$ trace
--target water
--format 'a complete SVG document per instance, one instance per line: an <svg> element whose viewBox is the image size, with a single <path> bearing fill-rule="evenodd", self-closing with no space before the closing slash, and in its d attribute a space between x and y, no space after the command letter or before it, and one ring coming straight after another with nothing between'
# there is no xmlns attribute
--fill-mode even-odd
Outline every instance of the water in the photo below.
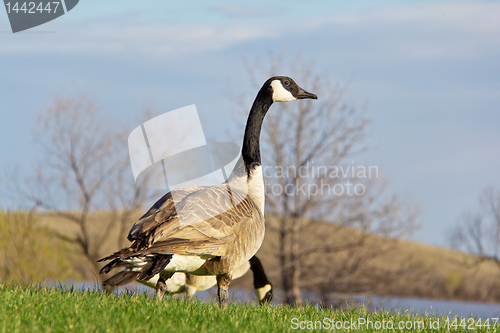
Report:
<svg viewBox="0 0 500 333"><path fill-rule="evenodd" d="M381 308L398 310L400 312L408 311L423 314L437 314L451 317L457 315L461 317L467 317L471 316L483 319L492 318L500 318L500 303L490 303L450 300L429 299L421 298L387 297L365 297L361 298L369 308L379 309Z"/></svg>
<svg viewBox="0 0 500 333"><path fill-rule="evenodd" d="M449 300L401 297L377 296L364 296L351 296L344 300L347 304L354 305L362 303L371 311L375 311L381 309L423 314L434 314L452 317L456 315L467 318L471 316L484 319L500 318L500 303L491 303ZM241 302L256 304L256 300L253 290L230 288L230 296L229 300L236 303ZM73 287L78 290L93 290L97 287L94 281L74 282L68 281L63 283L50 282L45 284L49 287L56 287L60 285L66 288ZM117 292L121 293L129 291L136 292L146 292L153 296L154 290L137 283L133 283L124 287L120 287ZM217 301L217 291L215 287L205 291L199 292L195 295L199 299L208 302L213 302ZM319 296L312 293L306 293L303 298L314 304L319 304ZM277 300L282 299L278 290L274 299ZM277 305L278 303L272 302Z"/></svg>

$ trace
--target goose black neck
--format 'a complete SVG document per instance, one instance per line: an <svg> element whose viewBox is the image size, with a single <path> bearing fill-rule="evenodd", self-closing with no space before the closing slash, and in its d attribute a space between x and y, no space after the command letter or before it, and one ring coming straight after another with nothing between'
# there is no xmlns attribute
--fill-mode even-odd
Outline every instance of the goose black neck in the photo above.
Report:
<svg viewBox="0 0 500 333"><path fill-rule="evenodd" d="M272 97L272 91L269 85L265 84L259 92L252 106L247 122L244 137L242 151L242 155L248 175L249 174L252 166L261 164L260 147L260 136L263 120L268 110L273 102Z"/></svg>
<svg viewBox="0 0 500 333"><path fill-rule="evenodd" d="M253 273L254 279L254 288L257 289L261 288L271 283L268 280L261 262L261 261L255 256L250 259L250 266Z"/></svg>

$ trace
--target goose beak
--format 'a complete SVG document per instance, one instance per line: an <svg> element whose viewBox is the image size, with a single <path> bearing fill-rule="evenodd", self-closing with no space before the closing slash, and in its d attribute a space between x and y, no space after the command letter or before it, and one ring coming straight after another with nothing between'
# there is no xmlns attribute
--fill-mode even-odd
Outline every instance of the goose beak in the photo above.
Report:
<svg viewBox="0 0 500 333"><path fill-rule="evenodd" d="M306 91L299 87L299 90L297 94L297 99L319 99L316 97L318 96L314 94Z"/></svg>

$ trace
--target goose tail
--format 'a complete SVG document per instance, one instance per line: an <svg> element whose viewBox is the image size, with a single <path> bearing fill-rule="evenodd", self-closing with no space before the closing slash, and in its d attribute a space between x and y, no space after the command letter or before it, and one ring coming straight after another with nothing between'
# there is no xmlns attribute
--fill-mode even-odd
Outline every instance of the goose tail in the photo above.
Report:
<svg viewBox="0 0 500 333"><path fill-rule="evenodd" d="M123 270L115 274L103 282L103 286L118 286L127 284L136 280L140 280L147 281L160 272L167 266L172 258L172 255L159 254L151 255L137 255L128 257L123 255L130 250L128 249L124 249L102 259L97 262L111 261L101 268L100 274L107 274L112 270L118 268L124 268Z"/></svg>

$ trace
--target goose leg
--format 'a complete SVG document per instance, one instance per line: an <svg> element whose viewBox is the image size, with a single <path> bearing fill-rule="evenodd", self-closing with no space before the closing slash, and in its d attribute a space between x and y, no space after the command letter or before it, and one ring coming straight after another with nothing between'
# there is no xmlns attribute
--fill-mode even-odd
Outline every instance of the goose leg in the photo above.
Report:
<svg viewBox="0 0 500 333"><path fill-rule="evenodd" d="M167 290L166 280L167 280L174 274L169 272L168 273L163 271L164 272L161 272L158 280L156 286L156 298L158 301L163 299L164 296Z"/></svg>
<svg viewBox="0 0 500 333"><path fill-rule="evenodd" d="M160 277L157 282L156 287L156 297L157 301L158 301L162 300L167 290L166 280L162 277L160 275Z"/></svg>
<svg viewBox="0 0 500 333"><path fill-rule="evenodd" d="M192 299L197 291L196 285L196 281L197 277L190 274L186 273L186 283L185 288L187 296L191 299Z"/></svg>
<svg viewBox="0 0 500 333"><path fill-rule="evenodd" d="M186 287L186 293L190 299L192 299L196 293L197 290L196 287L188 285Z"/></svg>
<svg viewBox="0 0 500 333"><path fill-rule="evenodd" d="M219 304L223 307L227 306L228 296L228 288L230 283L232 279L232 275L231 273L228 273L216 276L217 281L218 289Z"/></svg>

